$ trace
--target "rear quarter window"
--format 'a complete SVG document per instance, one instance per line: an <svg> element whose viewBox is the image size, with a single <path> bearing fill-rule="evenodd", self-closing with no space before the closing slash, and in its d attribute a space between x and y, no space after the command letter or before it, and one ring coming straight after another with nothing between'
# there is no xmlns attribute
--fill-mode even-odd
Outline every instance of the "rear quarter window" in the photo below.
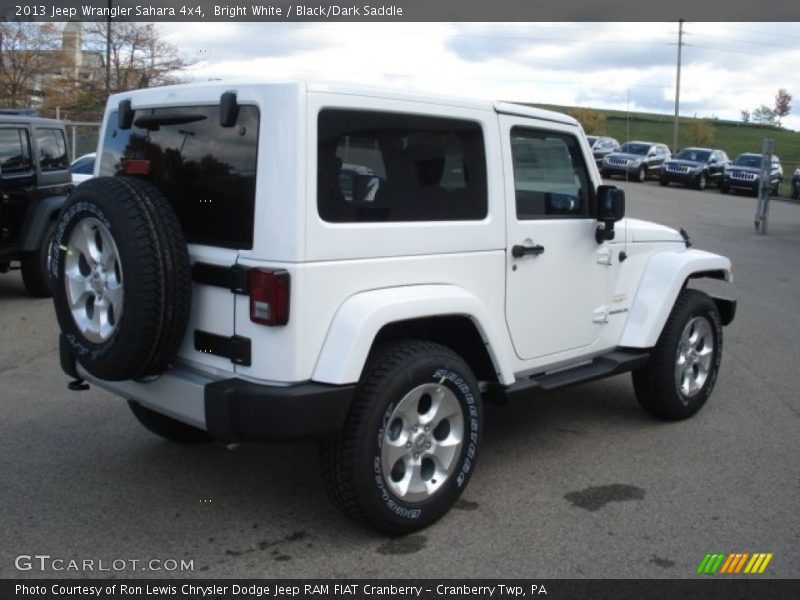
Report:
<svg viewBox="0 0 800 600"><path fill-rule="evenodd" d="M324 109L318 115L318 153L317 198L319 215L327 222L371 222L446 221L479 220L486 217L488 209L485 150L482 129L479 123L465 120L400 113L341 109Z"/></svg>
<svg viewBox="0 0 800 600"><path fill-rule="evenodd" d="M59 129L45 128L37 128L35 134L37 143L39 167L42 172L67 170L69 163L65 137L63 131Z"/></svg>
<svg viewBox="0 0 800 600"><path fill-rule="evenodd" d="M148 179L167 197L177 214L188 242L242 249L252 249L255 198L259 111L255 106L241 105L235 127L221 127L218 104L213 106L160 108L135 111L133 128L124 131L117 127L117 112L110 113L100 160L99 176L119 176L124 174L127 160L149 160Z"/></svg>

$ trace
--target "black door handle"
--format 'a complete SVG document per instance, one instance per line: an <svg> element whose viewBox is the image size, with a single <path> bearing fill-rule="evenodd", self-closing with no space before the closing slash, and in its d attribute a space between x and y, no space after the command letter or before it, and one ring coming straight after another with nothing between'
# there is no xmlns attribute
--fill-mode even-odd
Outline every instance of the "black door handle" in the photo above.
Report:
<svg viewBox="0 0 800 600"><path fill-rule="evenodd" d="M527 246L517 245L512 246L512 256L516 258L520 258L527 254L540 255L544 253L545 249L542 245Z"/></svg>

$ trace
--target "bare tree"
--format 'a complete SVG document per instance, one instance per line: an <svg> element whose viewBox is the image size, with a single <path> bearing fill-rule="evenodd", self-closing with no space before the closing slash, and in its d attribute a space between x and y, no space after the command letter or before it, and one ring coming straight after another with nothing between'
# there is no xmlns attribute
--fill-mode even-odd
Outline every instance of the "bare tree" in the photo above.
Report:
<svg viewBox="0 0 800 600"><path fill-rule="evenodd" d="M177 47L163 39L160 32L153 23L122 22L114 22L111 27L110 54L111 75L110 88L111 93L133 89L170 84L180 82L181 72L193 64L188 58L182 55ZM105 50L108 39L108 31L106 23L92 23L87 25L86 33L89 46L103 54L103 71L105 71ZM104 83L105 77L95 79Z"/></svg>
<svg viewBox="0 0 800 600"><path fill-rule="evenodd" d="M53 52L59 48L60 37L57 29L52 23L14 22L0 22L0 104L13 108L30 106L32 98L41 95L44 77L57 68L58 53Z"/></svg>

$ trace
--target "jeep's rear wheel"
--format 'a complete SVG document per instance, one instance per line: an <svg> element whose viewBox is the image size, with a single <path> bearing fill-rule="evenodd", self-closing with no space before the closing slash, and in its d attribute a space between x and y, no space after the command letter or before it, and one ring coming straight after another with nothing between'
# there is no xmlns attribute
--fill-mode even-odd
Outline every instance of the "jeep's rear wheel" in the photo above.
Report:
<svg viewBox="0 0 800 600"><path fill-rule="evenodd" d="M182 341L188 321L191 285L188 252L180 225L166 198L148 182L130 178L104 178L88 180L76 189L66 203L57 224L49 259L49 272L59 324L78 362L90 373L99 378L109 380L135 379L159 374L166 369Z"/></svg>
<svg viewBox="0 0 800 600"><path fill-rule="evenodd" d="M127 402L132 412L137 419L146 429L159 436L170 441L186 444L195 444L208 442L215 439L207 432L147 408L132 399Z"/></svg>
<svg viewBox="0 0 800 600"><path fill-rule="evenodd" d="M55 229L55 222L50 222L45 230L39 250L36 252L27 253L21 257L21 271L23 282L27 292L32 296L46 298L52 295L50 280L48 273L48 259L50 247Z"/></svg>
<svg viewBox="0 0 800 600"><path fill-rule="evenodd" d="M646 366L632 373L636 397L643 408L656 417L667 420L682 420L694 415L706 402L716 382L721 359L722 345L722 327L719 312L713 300L701 291L685 289L680 294Z"/></svg>
<svg viewBox="0 0 800 600"><path fill-rule="evenodd" d="M442 517L456 501L466 486L475 467L482 419L482 406L477 383L469 367L450 349L430 342L410 341L384 346L374 353L364 370L343 431L338 439L321 447L320 457L326 486L333 502L349 517L391 534L406 534L426 527Z"/></svg>

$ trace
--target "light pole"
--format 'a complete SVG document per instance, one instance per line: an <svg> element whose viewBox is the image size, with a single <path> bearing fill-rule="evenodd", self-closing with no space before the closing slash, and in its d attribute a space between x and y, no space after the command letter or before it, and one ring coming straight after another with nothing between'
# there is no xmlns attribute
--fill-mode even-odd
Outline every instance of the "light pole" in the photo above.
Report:
<svg viewBox="0 0 800 600"><path fill-rule="evenodd" d="M679 23L678 43L677 56L677 70L676 81L675 104L674 114L673 137L673 145L672 152L678 152L678 138L679 116L680 81L681 69L681 57L683 30L683 26L684 20L680 18Z"/></svg>

